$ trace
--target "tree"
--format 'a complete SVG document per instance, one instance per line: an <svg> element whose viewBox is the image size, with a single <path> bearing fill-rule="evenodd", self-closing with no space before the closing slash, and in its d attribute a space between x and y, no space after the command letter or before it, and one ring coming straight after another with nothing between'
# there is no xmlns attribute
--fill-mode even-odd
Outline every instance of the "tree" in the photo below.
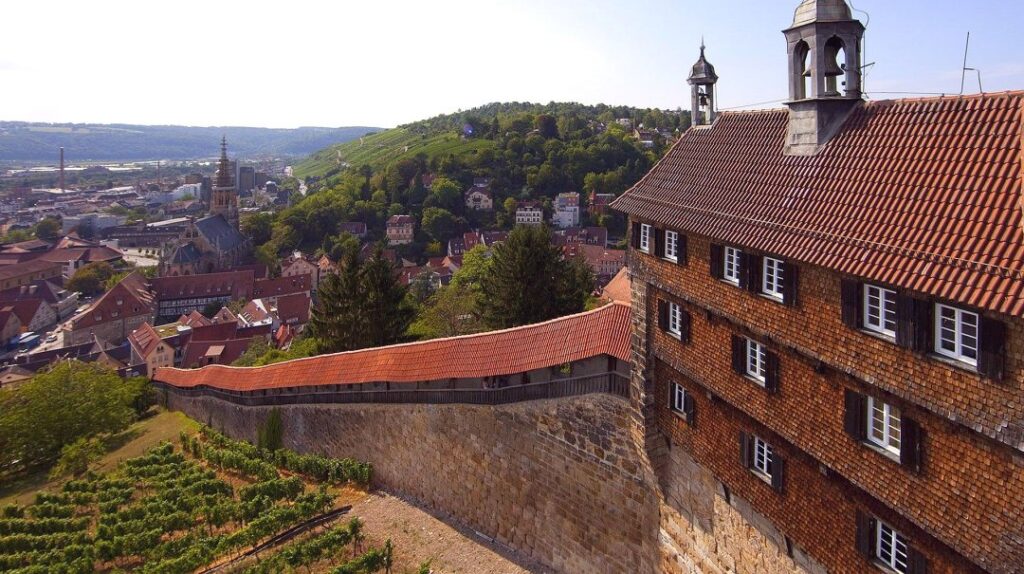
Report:
<svg viewBox="0 0 1024 574"><path fill-rule="evenodd" d="M77 291L86 295L95 295L103 292L106 281L116 274L114 268L107 262L98 261L86 265L76 271L66 286L69 291Z"/></svg>
<svg viewBox="0 0 1024 574"><path fill-rule="evenodd" d="M537 130L539 130L541 136L545 138L558 138L559 136L557 120L554 116L547 114L539 114L535 120L535 126Z"/></svg>
<svg viewBox="0 0 1024 574"><path fill-rule="evenodd" d="M47 217L41 220L35 227L35 235L40 239L50 241L57 239L60 235L62 227L60 222L54 218Z"/></svg>
<svg viewBox="0 0 1024 574"><path fill-rule="evenodd" d="M281 412L279 408L273 408L270 412L267 418L258 428L258 433L257 447L273 451L283 448L283 425Z"/></svg>
<svg viewBox="0 0 1024 574"><path fill-rule="evenodd" d="M538 322L581 311L585 308L586 297L593 289L593 274L588 285L586 276L576 265L563 259L560 247L552 244L550 232L545 226L535 227L520 226L514 229L504 243L497 245L480 283L481 291L479 302L482 314L488 325L495 328L504 328Z"/></svg>
<svg viewBox="0 0 1024 574"><path fill-rule="evenodd" d="M56 460L64 447L79 439L122 430L137 416L136 407L147 392L147 385L137 380L123 379L112 370L95 363L82 363L75 361L61 361L48 371L38 374L20 386L0 394L0 442L0 468L15 466L26 468L50 463Z"/></svg>
<svg viewBox="0 0 1024 574"><path fill-rule="evenodd" d="M271 239L273 230L274 214L261 212L254 214L243 219L240 224L241 232L252 241L253 246L258 247L266 243Z"/></svg>
<svg viewBox="0 0 1024 574"><path fill-rule="evenodd" d="M409 330L424 339L457 336L477 332L482 329L475 292L468 285L454 283L444 287L428 299L414 325Z"/></svg>
<svg viewBox="0 0 1024 574"><path fill-rule="evenodd" d="M318 289L318 299L310 320L310 328L313 336L319 340L324 352L335 352L360 348L366 334L359 331L364 321L364 311L360 303L363 299L360 264L357 251L348 251L339 263L339 272L327 275L320 283Z"/></svg>
<svg viewBox="0 0 1024 574"><path fill-rule="evenodd" d="M425 230L435 241L447 241L456 231L456 220L452 213L445 209L434 207L426 207L423 212L421 228Z"/></svg>
<svg viewBox="0 0 1024 574"><path fill-rule="evenodd" d="M459 209L462 204L462 188L458 183L450 179L443 177L438 177L434 181L431 187L430 193L424 201L423 204L425 208L432 207L437 207L442 208L454 213L459 211Z"/></svg>
<svg viewBox="0 0 1024 574"><path fill-rule="evenodd" d="M366 319L364 327L368 336L368 345L375 346L391 344L401 340L413 318L413 311L406 302L406 287L398 281L393 263L383 257L383 247L378 245L370 259L365 262L362 275L363 293L365 298L362 305Z"/></svg>

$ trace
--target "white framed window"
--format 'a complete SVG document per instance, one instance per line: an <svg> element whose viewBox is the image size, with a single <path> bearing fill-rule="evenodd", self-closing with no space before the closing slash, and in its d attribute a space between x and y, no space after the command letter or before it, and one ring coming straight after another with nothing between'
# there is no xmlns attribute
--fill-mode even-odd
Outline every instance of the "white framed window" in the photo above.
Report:
<svg viewBox="0 0 1024 574"><path fill-rule="evenodd" d="M783 298L784 280L784 261L777 259L764 256L763 260L762 287L761 292L770 297L781 300Z"/></svg>
<svg viewBox="0 0 1024 574"><path fill-rule="evenodd" d="M733 247L726 246L723 250L723 280L739 285L740 263L740 250Z"/></svg>
<svg viewBox="0 0 1024 574"><path fill-rule="evenodd" d="M753 436L753 458L751 462L753 471L769 479L771 478L771 467L773 451L771 446L759 437Z"/></svg>
<svg viewBox="0 0 1024 574"><path fill-rule="evenodd" d="M682 310L681 306L672 302L668 302L668 329L669 333L678 337L682 335Z"/></svg>
<svg viewBox="0 0 1024 574"><path fill-rule="evenodd" d="M896 455L900 455L901 437L901 418L899 409L892 405L868 396L866 413L867 419L867 438L869 442L883 449Z"/></svg>
<svg viewBox="0 0 1024 574"><path fill-rule="evenodd" d="M763 384L766 380L767 366L767 352L764 345L749 339L745 339L746 349L746 375L754 379Z"/></svg>
<svg viewBox="0 0 1024 574"><path fill-rule="evenodd" d="M686 392L684 388L677 383L672 383L670 402L672 410L679 413L683 413L685 410L685 402Z"/></svg>
<svg viewBox="0 0 1024 574"><path fill-rule="evenodd" d="M678 233L670 230L665 230L665 239L664 258L678 263Z"/></svg>
<svg viewBox="0 0 1024 574"><path fill-rule="evenodd" d="M977 313L972 312L942 304L935 304L935 352L973 366L977 366L979 317Z"/></svg>
<svg viewBox="0 0 1024 574"><path fill-rule="evenodd" d="M863 288L863 312L862 323L865 329L890 336L895 336L896 324L896 292L875 285L865 284Z"/></svg>
<svg viewBox="0 0 1024 574"><path fill-rule="evenodd" d="M652 228L649 224L641 224L640 229L640 250L650 253L651 236Z"/></svg>
<svg viewBox="0 0 1024 574"><path fill-rule="evenodd" d="M905 539L900 533L884 522L877 519L875 553L877 559L886 567L900 574L906 574L908 567L908 547Z"/></svg>

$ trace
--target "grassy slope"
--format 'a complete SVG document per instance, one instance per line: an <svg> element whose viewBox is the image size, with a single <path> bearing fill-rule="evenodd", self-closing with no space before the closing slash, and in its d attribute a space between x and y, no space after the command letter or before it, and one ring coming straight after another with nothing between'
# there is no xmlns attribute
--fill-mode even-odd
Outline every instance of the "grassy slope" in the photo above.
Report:
<svg viewBox="0 0 1024 574"><path fill-rule="evenodd" d="M431 136L424 136L412 133L402 128L396 128L349 142L335 145L317 152L302 162L295 166L295 176L302 178L309 176L322 176L328 171L339 166L344 162L354 166L369 164L376 169L394 161L413 157L420 153L424 153L429 157L437 157L452 154L460 156L476 152L480 150L493 147L494 141L478 139L464 140L454 133L450 133Z"/></svg>
<svg viewBox="0 0 1024 574"><path fill-rule="evenodd" d="M196 432L200 425L179 412L161 412L153 416L138 422L112 440L116 447L91 466L95 472L104 473L112 471L120 461L142 455L148 449L163 441L176 442L181 431ZM5 484L0 484L0 507L13 502L23 506L34 501L36 493L41 490L57 491L66 478L54 481L48 480L47 473L43 471Z"/></svg>

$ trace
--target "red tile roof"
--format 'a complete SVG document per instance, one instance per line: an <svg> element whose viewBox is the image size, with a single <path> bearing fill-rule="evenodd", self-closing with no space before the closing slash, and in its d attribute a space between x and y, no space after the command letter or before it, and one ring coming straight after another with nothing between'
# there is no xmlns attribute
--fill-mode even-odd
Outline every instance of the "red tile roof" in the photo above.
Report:
<svg viewBox="0 0 1024 574"><path fill-rule="evenodd" d="M252 297L255 298L276 297L284 295L299 293L309 293L311 289L312 276L306 272L306 274L296 275L271 279L256 279Z"/></svg>
<svg viewBox="0 0 1024 574"><path fill-rule="evenodd" d="M612 280L605 286L601 293L602 298L609 301L619 302L627 305L631 305L631 281L627 267L622 267Z"/></svg>
<svg viewBox="0 0 1024 574"><path fill-rule="evenodd" d="M206 386L241 391L270 388L328 384L354 384L376 382L412 383L422 381L506 375L557 365L601 355L609 355L624 361L630 360L630 307L616 303L588 312L512 329L299 359L263 367L207 367L197 371L161 367L153 375L154 380L180 387Z"/></svg>
<svg viewBox="0 0 1024 574"><path fill-rule="evenodd" d="M835 137L814 157L785 156L787 110L723 113L712 127L689 129L662 160L637 185L613 203L613 207L639 219L783 257L1001 313L1024 317L1024 236L1022 232L1022 106L1024 92L970 96L869 102L858 106Z"/></svg>
<svg viewBox="0 0 1024 574"><path fill-rule="evenodd" d="M186 276L159 277L152 280L153 290L158 300L169 300L207 296L225 296L235 299L250 298L254 282L254 272L250 270L242 270Z"/></svg>
<svg viewBox="0 0 1024 574"><path fill-rule="evenodd" d="M71 319L71 328L75 331L101 325L113 320L122 320L127 317L134 317L142 315L152 315L154 311L153 299L146 283L146 279L139 271L133 271L110 290L105 293L84 311L80 313Z"/></svg>
<svg viewBox="0 0 1024 574"><path fill-rule="evenodd" d="M161 338L153 326L147 322L143 322L140 327L131 333L128 338L130 344L135 350L138 355L144 359L159 345Z"/></svg>
<svg viewBox="0 0 1024 574"><path fill-rule="evenodd" d="M293 325L303 325L309 322L310 318L311 304L311 299L309 295L305 293L299 293L297 294L283 296L278 299L276 312L281 323Z"/></svg>

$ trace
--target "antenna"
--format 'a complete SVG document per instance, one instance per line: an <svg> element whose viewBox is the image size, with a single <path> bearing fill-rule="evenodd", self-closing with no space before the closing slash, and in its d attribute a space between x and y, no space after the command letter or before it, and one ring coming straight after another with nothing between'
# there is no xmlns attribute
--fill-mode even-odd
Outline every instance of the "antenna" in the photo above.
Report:
<svg viewBox="0 0 1024 574"><path fill-rule="evenodd" d="M968 31L966 38L962 70L960 93L962 96L964 92L965 77L967 69L967 61L970 38L970 31ZM979 77L979 85L980 83L980 75Z"/></svg>

